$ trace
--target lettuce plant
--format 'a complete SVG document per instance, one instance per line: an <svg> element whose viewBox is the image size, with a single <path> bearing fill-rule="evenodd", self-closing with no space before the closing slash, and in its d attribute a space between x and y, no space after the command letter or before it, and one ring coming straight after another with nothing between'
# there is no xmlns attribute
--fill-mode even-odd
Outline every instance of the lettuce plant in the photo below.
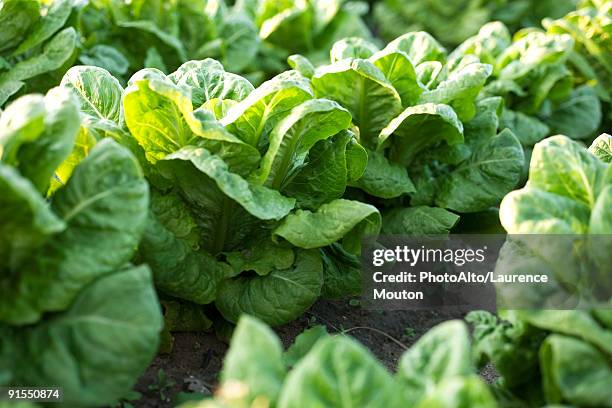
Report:
<svg viewBox="0 0 612 408"><path fill-rule="evenodd" d="M559 234L584 237L584 241L562 256L552 259L535 247L525 246L519 235L508 241L502 250L500 263L509 252L520 251L522 269L531 268L535 271L553 269L552 275L559 284L558 289L569 294L579 290L604 306L577 310L535 310L503 311L500 316L507 320L502 321L486 312L474 312L467 317L475 326L476 349L481 361L492 361L500 374L499 387L516 399L526 401L530 405L556 404L606 407L611 406L612 394L608 385L612 379L612 347L612 315L608 306L610 289L608 274L611 261L609 236L612 232L612 194L611 137L604 134L599 137L588 150L565 136L556 136L546 139L535 146L527 186L508 195L500 206L500 218L505 229L512 234ZM573 263L585 263L582 276L565 277ZM585 282L586 273L591 276L591 285L564 286L562 282ZM524 296L543 296L538 293L525 293Z"/></svg>
<svg viewBox="0 0 612 408"><path fill-rule="evenodd" d="M66 23L73 9L73 2L69 0L60 0L53 2L50 6L44 5L38 0L2 0L0 4L0 107L5 104L10 97L20 91L30 92L45 91L56 84L53 72L61 68L64 64L69 63L76 46L77 34L73 27L66 27Z"/></svg>
<svg viewBox="0 0 612 408"><path fill-rule="evenodd" d="M0 383L4 386L45 386L62 384L65 404L71 406L96 406L114 403L128 392L155 354L161 325L161 316L149 269L128 264L144 231L149 198L148 187L137 161L127 150L110 139L99 142L76 167L67 183L52 193L50 187L56 169L73 150L79 128L79 104L69 91L55 87L45 96L33 94L16 99L0 117Z"/></svg>
<svg viewBox="0 0 612 408"><path fill-rule="evenodd" d="M530 147L550 134L564 134L574 139L585 139L591 137L599 127L602 117L601 107L596 90L588 84L574 86L575 79L569 64L575 43L570 35L563 33L547 32L537 29L524 30L516 33L512 39L509 31L500 21L484 25L477 35L465 41L452 54L452 58L460 58L466 55L476 55L483 61L493 65L493 73L484 89L485 94L503 97L507 108L504 112L502 123L515 132L525 147Z"/></svg>
<svg viewBox="0 0 612 408"><path fill-rule="evenodd" d="M254 62L258 69L270 72L285 70L285 62L288 56L295 53L300 53L304 54L317 63L325 61L334 42L343 38L355 36L370 39L372 35L360 16L367 11L367 5L336 0L329 1L315 0L299 1L291 0L287 1L265 0L242 0L237 2L236 8L244 11L252 18L258 29L258 33L262 43L260 54ZM227 66L234 69L231 64Z"/></svg>
<svg viewBox="0 0 612 408"><path fill-rule="evenodd" d="M609 129L612 118L609 107L612 102L612 51L612 20L611 13L612 3L605 1L601 1L594 4L585 4L584 7L570 13L557 21L550 18L543 20L543 25L548 33L557 34L565 33L571 35L574 40L574 48L569 58L569 64L574 73L575 81L592 86L596 89L598 96L606 105L603 111L608 113L603 129Z"/></svg>
<svg viewBox="0 0 612 408"><path fill-rule="evenodd" d="M224 20L215 21L208 12L210 8L205 0L150 1L95 0L88 2L80 11L80 25L84 48L79 60L84 64L98 66L106 69L118 77L131 74L144 67L153 67L167 72L175 69L190 57L194 57L200 53L199 49L212 41L216 41L223 50L219 57L236 65L236 69L241 69L240 61L237 57L237 50L257 49L257 40L255 27L245 15L226 16ZM224 43L231 37L230 43ZM135 36L139 41L132 41Z"/></svg>
<svg viewBox="0 0 612 408"><path fill-rule="evenodd" d="M145 67L156 68L166 73L174 71L184 62L191 59L215 58L234 72L247 73L251 80L258 83L286 69L286 57L297 52L307 53L319 59L324 58L334 41L344 37L353 35L369 37L370 33L359 15L366 11L338 0L328 1L315 0L299 1L246 0L235 2L195 0L180 0L172 2L154 1L92 0L80 9L80 31L83 37L84 52L78 57L83 64L99 66L120 77ZM139 42L133 42L133 36L138 36Z"/></svg>
<svg viewBox="0 0 612 408"><path fill-rule="evenodd" d="M609 50L612 46L612 38L610 34L612 30L611 3L602 1L599 5L581 8L568 14L562 18L555 20L549 17L542 22L548 33L555 34L570 34L574 40L574 50L569 59L569 63L577 72L577 77L582 83L595 82L600 98L609 102L611 97L612 87L611 79L612 73L612 56Z"/></svg>
<svg viewBox="0 0 612 408"><path fill-rule="evenodd" d="M466 325L460 321L448 321L430 330L401 356L396 375L390 374L369 351L348 336L327 334L323 326L315 326L299 335L292 346L284 353L280 341L272 331L259 321L249 316L243 316L234 333L221 375L221 386L214 399L181 405L181 407L247 407L253 404L283 408L308 406L313 407L337 406L364 407L430 407L434 406L455 407L465 406L494 408L498 405L485 384L477 375L471 360L470 340Z"/></svg>
<svg viewBox="0 0 612 408"><path fill-rule="evenodd" d="M514 31L524 27L539 26L540 20L546 17L553 18L559 18L574 9L576 1L572 0L553 1L549 0L497 0L493 1L479 0L438 0L416 1L384 0L377 3L374 10L374 20L383 38L389 40L402 34L407 31L425 30L431 33L442 42L450 46L455 46L476 33L480 27L491 21L501 20Z"/></svg>
<svg viewBox="0 0 612 408"><path fill-rule="evenodd" d="M169 76L150 68L135 73L124 92L118 81L100 67L74 67L67 73L62 83L81 99L83 123L80 134L84 146L94 145L102 138L111 137L130 148L140 159L152 188L151 210L137 258L151 266L157 288L165 294L199 304L214 303L225 318L235 322L243 311L254 314L272 325L294 320L322 294L344 295L359 292L360 276L357 267L361 235L379 233L380 216L376 208L367 204L342 198L348 183L359 178L364 171L367 155L350 130L351 114L332 100L314 98L308 80L295 71L288 71L254 89L247 79L225 71L219 61L208 60L187 62ZM87 153L74 151L66 166L66 175L70 174L70 162L77 162ZM340 262L353 268L338 268Z"/></svg>
<svg viewBox="0 0 612 408"><path fill-rule="evenodd" d="M499 97L483 98L478 97L491 72L492 67L471 56L448 61L446 51L434 38L422 32L404 34L380 50L373 44L359 38L350 38L335 43L330 54L331 64L308 71L307 60L295 56L291 62L309 76L315 96L333 99L351 112L353 123L358 130L360 143L368 150L368 163L363 176L350 184L368 195L362 197L390 210L384 213L383 233L446 233L457 223L457 214L482 211L498 204L502 197L517 185L523 161L523 154L518 139L508 130L498 132L502 101Z"/></svg>

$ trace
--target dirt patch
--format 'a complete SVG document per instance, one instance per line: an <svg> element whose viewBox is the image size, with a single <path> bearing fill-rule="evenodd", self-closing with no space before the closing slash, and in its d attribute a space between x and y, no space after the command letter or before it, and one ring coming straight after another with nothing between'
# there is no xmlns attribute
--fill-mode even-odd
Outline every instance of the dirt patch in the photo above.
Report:
<svg viewBox="0 0 612 408"><path fill-rule="evenodd" d="M403 352L430 328L443 321L455 318L462 318L464 313L457 311L375 311L365 310L347 300L336 301L320 300L298 320L275 329L285 346L288 347L299 333L310 326L319 324L325 325L330 333L344 332L354 337L370 350L389 370L394 371L398 360ZM211 333L174 333L174 346L171 353L157 356L135 388L142 396L131 404L138 407L173 407L173 398L182 392L210 393L215 389L227 345ZM489 381L496 376L490 367L485 376Z"/></svg>

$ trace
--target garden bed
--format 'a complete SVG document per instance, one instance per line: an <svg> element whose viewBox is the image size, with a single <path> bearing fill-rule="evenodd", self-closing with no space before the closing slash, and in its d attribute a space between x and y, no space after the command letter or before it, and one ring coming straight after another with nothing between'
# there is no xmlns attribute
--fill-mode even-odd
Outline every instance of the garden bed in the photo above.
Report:
<svg viewBox="0 0 612 408"><path fill-rule="evenodd" d="M370 350L390 371L394 370L402 353L432 327L446 320L463 317L464 313L457 311L448 311L444 312L432 310L414 311L380 311L366 310L347 300L319 300L305 315L291 323L279 327L275 329L286 349L302 331L314 325L325 325L329 333L338 333L343 331L355 338ZM218 377L228 345L213 333L174 333L174 344L171 353L158 355L141 378L135 388L142 396L137 402L138 407L173 407L173 398L180 392L213 392L218 382ZM495 370L488 368L480 373L489 382L495 378ZM164 388L165 401L160 394L160 388ZM163 374L160 385L160 369Z"/></svg>

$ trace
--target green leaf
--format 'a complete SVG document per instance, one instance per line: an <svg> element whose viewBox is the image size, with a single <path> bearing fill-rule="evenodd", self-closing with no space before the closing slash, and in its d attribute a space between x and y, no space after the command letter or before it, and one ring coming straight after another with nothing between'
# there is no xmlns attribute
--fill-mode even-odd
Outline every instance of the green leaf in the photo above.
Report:
<svg viewBox="0 0 612 408"><path fill-rule="evenodd" d="M604 133L599 136L594 140L589 148L589 151L603 162L608 164L612 162L612 137L608 134Z"/></svg>
<svg viewBox="0 0 612 408"><path fill-rule="evenodd" d="M372 43L359 37L348 37L334 43L330 51L330 59L332 64L343 59L368 59L375 53L378 51L378 47Z"/></svg>
<svg viewBox="0 0 612 408"><path fill-rule="evenodd" d="M541 329L552 332L576 337L597 347L608 356L612 356L612 332L601 326L597 320L587 311L581 310L523 310L515 312L521 320Z"/></svg>
<svg viewBox="0 0 612 408"><path fill-rule="evenodd" d="M283 360L286 367L293 367L303 358L308 355L308 354L315 344L320 340L329 337L326 327L321 325L318 325L305 330L297 336L292 344L283 355Z"/></svg>
<svg viewBox="0 0 612 408"><path fill-rule="evenodd" d="M120 27L125 28L133 29L151 34L161 41L161 44L168 46L173 50L181 61L186 61L187 59L186 52L184 46L178 38L164 31L157 26L154 21L146 20L133 20L131 21L116 21L115 24Z"/></svg>
<svg viewBox="0 0 612 408"><path fill-rule="evenodd" d="M59 68L68 60L73 53L76 43L76 33L74 28L70 27L61 31L57 34L48 42L44 46L42 52L17 63L7 72L0 74L0 90L7 90L0 94L0 105L3 105L13 93L20 89L15 85L20 82Z"/></svg>
<svg viewBox="0 0 612 408"><path fill-rule="evenodd" d="M370 61L381 70L387 79L396 90L401 98L402 106L407 107L415 104L424 90L419 83L416 70L407 54L393 49L386 48L370 56Z"/></svg>
<svg viewBox="0 0 612 408"><path fill-rule="evenodd" d="M441 207L460 212L478 212L499 204L502 198L518 184L522 170L524 157L521 144L510 130L504 129L501 133L478 146L476 150L469 159L461 164L448 175L442 179L436 197L436 204Z"/></svg>
<svg viewBox="0 0 612 408"><path fill-rule="evenodd" d="M327 2L316 2L311 4L314 10L314 30L317 34L324 30L329 24L333 24L334 20L338 18L340 13L342 13L342 8L343 4L341 0L334 0Z"/></svg>
<svg viewBox="0 0 612 408"><path fill-rule="evenodd" d="M110 140L104 140L96 145L87 158L80 163L67 185L55 194L52 204L53 211L66 225L66 229L57 234L21 266L19 274L1 289L12 295L0 295L0 315L4 321L18 324L35 322L43 311L53 311L62 310L70 304L81 289L95 279L112 272L126 263L132 256L144 229L148 204L148 188L137 162L128 151Z"/></svg>
<svg viewBox="0 0 612 408"><path fill-rule="evenodd" d="M4 81L0 83L0 101L7 101L10 97L18 92L25 86L25 82L17 80L7 80L9 81ZM4 105L0 102L0 106Z"/></svg>
<svg viewBox="0 0 612 408"><path fill-rule="evenodd" d="M252 20L242 13L232 11L223 18L223 22L218 29L218 36L222 40L221 47L221 59L224 64L237 72L244 71L255 59L260 48L260 38L257 34L257 28Z"/></svg>
<svg viewBox="0 0 612 408"><path fill-rule="evenodd" d="M609 246L610 244L610 234L612 234L612 185L608 185L601 192L592 210L589 226L589 234L588 249L590 257L603 274L607 274L608 266L612 260L610 256Z"/></svg>
<svg viewBox="0 0 612 408"><path fill-rule="evenodd" d="M554 108L553 112L545 118L546 123L551 127L551 134L562 134L574 139L584 139L589 137L599 128L602 117L602 112L600 102L594 89L587 86L583 86L573 90L571 96Z"/></svg>
<svg viewBox="0 0 612 408"><path fill-rule="evenodd" d="M162 322L160 310L147 267L137 267L114 273L96 280L82 290L66 311L45 320L43 324L18 329L13 338L17 351L13 357L15 370L13 385L28 383L41 388L53 383L61 384L64 392L63 403L69 406L93 406L98 404L111 405L126 395L151 361L157 350Z"/></svg>
<svg viewBox="0 0 612 408"><path fill-rule="evenodd" d="M110 72L115 75L123 75L127 73L129 68L129 62L125 56L118 50L114 47L102 44L98 44L89 49L85 50L79 57L80 62L84 64L99 67L109 71Z"/></svg>
<svg viewBox="0 0 612 408"><path fill-rule="evenodd" d="M590 210L586 204L569 198L537 189L527 187L508 194L502 201L500 207L500 221L509 234L545 233L566 234L577 234L587 232Z"/></svg>
<svg viewBox="0 0 612 408"><path fill-rule="evenodd" d="M306 101L292 109L290 113L275 126L270 133L268 150L262 159L257 178L259 183L276 189L280 189L290 172L303 164L308 152L318 141L327 139L350 126L351 117L350 113L335 102L323 99L314 99Z"/></svg>
<svg viewBox="0 0 612 408"><path fill-rule="evenodd" d="M292 2L285 7L276 14L261 22L260 26L259 37L269 43L282 47L286 42L289 37L293 41L292 48L299 51L312 47L312 32L311 28L312 14L312 10L308 3L300 3Z"/></svg>
<svg viewBox="0 0 612 408"><path fill-rule="evenodd" d="M87 117L87 115L83 115L80 129L79 130L72 151L56 169L47 194L51 196L69 180L75 168L89 153L98 141L104 138L104 133L99 132L94 123L97 125L98 121L92 117ZM104 121L106 123L112 123Z"/></svg>
<svg viewBox="0 0 612 408"><path fill-rule="evenodd" d="M20 0L5 0L0 9L0 27L3 27L0 31L0 51L4 51L18 45L24 38L28 32L33 28L40 18L40 2L33 0L24 1Z"/></svg>
<svg viewBox="0 0 612 408"><path fill-rule="evenodd" d="M612 207L609 205L612 204L612 182L604 188L599 195L592 210L589 228L589 232L592 234L612 234Z"/></svg>
<svg viewBox="0 0 612 408"><path fill-rule="evenodd" d="M247 249L239 251L228 252L224 254L228 263L230 264L234 271L233 275L237 275L244 271L252 271L261 276L265 276L274 270L278 270L290 268L293 264L295 260L295 256L294 251L290 248L279 246L268 239L263 241L257 241L251 244Z"/></svg>
<svg viewBox="0 0 612 408"><path fill-rule="evenodd" d="M149 68L158 70L163 73L168 72L168 69L164 59L156 47L150 47L147 49L146 56L144 62L144 68Z"/></svg>
<svg viewBox="0 0 612 408"><path fill-rule="evenodd" d="M431 407L450 408L472 407L485 408L496 408L499 406L488 386L480 377L474 375L461 378L451 378L440 383L434 392L422 399L417 406L419 408L427 408Z"/></svg>
<svg viewBox="0 0 612 408"><path fill-rule="evenodd" d="M307 210L298 210L286 217L283 221L273 232L273 238L281 237L298 247L307 249L324 247L340 240L348 251L359 253L361 237L365 235L377 235L380 229L381 219L380 214L376 208L368 204L344 199L338 199L323 205L315 212Z"/></svg>
<svg viewBox="0 0 612 408"><path fill-rule="evenodd" d="M355 140L351 132L345 131L327 139L318 141L310 150L305 163L301 166L289 177L289 181L280 190L285 194L296 199L296 205L300 208L316 209L323 204L343 196L348 182L352 177L360 177L360 171L367 161L367 153Z"/></svg>
<svg viewBox="0 0 612 408"><path fill-rule="evenodd" d="M441 82L433 89L423 92L420 96L419 103L427 103L446 104L451 106L461 121L469 121L476 113L475 99L482 89L487 79L492 74L492 68L489 64L473 63L469 63L450 72L447 78Z"/></svg>
<svg viewBox="0 0 612 408"><path fill-rule="evenodd" d="M439 61L425 61L416 66L415 68L418 81L428 89L434 86L440 73L442 72L443 66Z"/></svg>
<svg viewBox="0 0 612 408"><path fill-rule="evenodd" d="M391 119L401 111L401 99L399 94L378 68L368 60L356 59L345 59L330 65L318 68L311 80L312 87L316 96L320 98L328 98L336 101L350 112L354 123L359 126L360 134L360 141L365 147L375 148L375 138Z"/></svg>
<svg viewBox="0 0 612 408"><path fill-rule="evenodd" d="M368 150L367 166L361 178L351 183L351 186L360 188L367 193L374 196L389 199L399 197L402 195L412 193L416 191L405 167L389 161L384 155L376 151Z"/></svg>
<svg viewBox="0 0 612 408"><path fill-rule="evenodd" d="M287 215L294 205L295 201L282 195L277 191L258 185L251 184L236 174L230 172L227 165L218 157L210 153L206 149L187 146L165 158L165 161L187 161L193 164L201 174L210 178L223 193L236 202L251 214L262 220L278 220Z"/></svg>
<svg viewBox="0 0 612 408"><path fill-rule="evenodd" d="M125 111L127 125L133 135L145 151L147 159L153 164L162 159L167 155L174 152L187 145L196 144L198 137L191 130L184 116L192 112L191 100L188 92L185 88L176 86L162 73L153 69L147 69L137 72L130 80L130 86L126 89L123 102Z"/></svg>
<svg viewBox="0 0 612 408"><path fill-rule="evenodd" d="M238 322L231 341L229 350L225 358L221 378L222 383L238 382L246 385L248 392L245 403L250 404L256 397L259 402L264 398L273 404L276 400L281 391L285 375L285 369L282 359L282 345L272 330L255 318L245 315Z"/></svg>
<svg viewBox="0 0 612 408"><path fill-rule="evenodd" d="M191 89L191 98L194 107L199 107L208 101L215 98L241 101L247 97L254 89L250 82L246 79L238 75L226 72L221 64L217 61L213 59L208 58L200 61L189 61L181 65L174 73L170 74L168 78L178 85Z"/></svg>
<svg viewBox="0 0 612 408"><path fill-rule="evenodd" d="M148 264L152 271L155 284L160 291L174 297L200 304L207 304L214 301L218 287L223 280L232 275L231 268L226 264L217 261L211 256L205 252L196 250L190 247L188 242L178 237L172 232L161 224L154 216L149 216L144 234L139 247L139 259Z"/></svg>
<svg viewBox="0 0 612 408"><path fill-rule="evenodd" d="M428 33L421 31L419 32L409 32L397 38L388 44L386 48L388 50L395 50L403 52L407 54L414 65L416 66L425 61L438 61L443 62L446 58L446 49L441 45Z"/></svg>
<svg viewBox="0 0 612 408"><path fill-rule="evenodd" d="M456 225L459 220L459 216L442 208L437 207L417 206L415 207L397 208L383 214L382 234L414 234L418 235L441 234L448 234L452 228Z"/></svg>
<svg viewBox="0 0 612 408"><path fill-rule="evenodd" d="M553 193L584 203L590 207L594 205L596 198L604 183L604 171L607 166L591 154L579 144L564 136L553 136L535 145L531 160L529 185Z"/></svg>
<svg viewBox="0 0 612 408"><path fill-rule="evenodd" d="M494 64L498 56L507 48L511 45L512 39L510 31L502 21L493 21L485 24L479 29L478 34L470 38L465 41L451 53L449 59L454 59L466 55L475 55L484 63Z"/></svg>
<svg viewBox="0 0 612 408"><path fill-rule="evenodd" d="M17 165L19 149L23 144L36 140L45 128L44 122L46 113L44 99L41 95L26 95L13 102L0 117L0 146L3 148L0 150L2 162L8 163L12 165Z"/></svg>
<svg viewBox="0 0 612 408"><path fill-rule="evenodd" d="M408 108L391 120L388 124L380 133L378 140L379 149L390 144L390 159L405 166L410 165L415 158L426 149L444 140L450 145L463 142L463 127L452 108L447 105L441 105L429 103Z"/></svg>
<svg viewBox="0 0 612 408"><path fill-rule="evenodd" d="M308 99L312 98L310 88L307 80L295 71L287 71L266 82L249 94L247 98L229 110L226 116L221 120L221 124L227 127L230 132L238 137L247 144L257 147L267 140L267 136L280 120L286 116L296 106Z"/></svg>
<svg viewBox="0 0 612 408"><path fill-rule="evenodd" d="M88 66L76 66L69 69L62 79L61 86L70 90L78 98L81 108L81 112L85 113L97 119L106 119L118 123L122 120L122 100L123 88L117 79L111 75L108 71L103 68Z"/></svg>
<svg viewBox="0 0 612 408"><path fill-rule="evenodd" d="M362 287L362 271L360 259L358 254L351 253L346 250L339 243L335 243L320 250L323 264L324 283L321 291L321 295L326 298L336 299L359 295Z"/></svg>
<svg viewBox="0 0 612 408"><path fill-rule="evenodd" d="M404 401L396 390L397 385L390 375L363 346L346 336L335 336L320 340L314 347L294 368L289 374L287 378L278 402L278 408L287 408L308 406L381 407L400 407Z"/></svg>
<svg viewBox="0 0 612 408"><path fill-rule="evenodd" d="M315 72L315 68L313 64L305 57L299 54L296 54L289 56L287 61L290 67L294 69L307 78L311 78Z"/></svg>
<svg viewBox="0 0 612 408"><path fill-rule="evenodd" d="M470 340L466 325L462 321L454 320L443 323L430 330L413 345L408 351L404 353L399 362L397 377L410 405L415 404L423 398L427 398L428 394L446 380L474 374L474 370L471 363Z"/></svg>
<svg viewBox="0 0 612 408"><path fill-rule="evenodd" d="M539 382L538 362L538 351L545 334L532 328L521 322L513 324L486 311L473 311L468 313L465 319L473 328L473 349L475 360L480 366L490 361L494 364L500 375L502 380L509 388L516 389L522 385L534 382ZM520 360L516 358L517 354L521 356Z"/></svg>
<svg viewBox="0 0 612 408"><path fill-rule="evenodd" d="M500 97L488 97L480 99L476 103L476 115L469 121L464 124L464 136L465 142L471 149L475 149L479 144L487 141L496 135L498 128L505 128L499 126L500 118L503 108L503 99Z"/></svg>
<svg viewBox="0 0 612 408"><path fill-rule="evenodd" d="M534 30L527 33L522 37L515 41L501 53L497 60L496 69L500 78L515 80L529 75L542 66L553 66L558 62L562 61L567 57L573 46L573 39L568 35L550 35L543 32Z"/></svg>
<svg viewBox="0 0 612 408"><path fill-rule="evenodd" d="M567 403L578 406L609 406L612 393L607 385L612 381L612 367L604 355L596 348L575 338L557 335L550 335L542 346L540 353L544 392L548 403Z"/></svg>
<svg viewBox="0 0 612 408"><path fill-rule="evenodd" d="M162 194L153 189L151 196L150 211L150 215L155 217L164 227L178 238L186 241L192 249L199 249L200 231L196 221L191 211L181 197L176 192L170 192Z"/></svg>
<svg viewBox="0 0 612 408"><path fill-rule="evenodd" d="M74 145L80 123L77 101L70 93L60 88L54 88L43 98L36 95L25 96L11 104L0 120L0 146L2 146L2 161L16 166L22 175L30 180L41 193L46 193L49 186L55 170L70 153Z"/></svg>
<svg viewBox="0 0 612 408"><path fill-rule="evenodd" d="M40 194L28 180L19 175L18 171L0 162L0 269L15 270L20 263L50 236L63 230L67 226L48 207L48 205ZM10 275L0 277L0 281L10 279ZM3 320L1 313L0 320Z"/></svg>
<svg viewBox="0 0 612 408"><path fill-rule="evenodd" d="M237 322L241 314L246 313L255 316L270 325L275 326L290 322L301 315L318 299L323 281L321 261L317 251L308 251L298 250L293 266L286 269L274 270L265 276L253 276L243 275L225 281L219 289L215 304L225 319L233 322Z"/></svg>
<svg viewBox="0 0 612 408"><path fill-rule="evenodd" d="M504 109L500 123L500 128L509 128L514 133L524 146L532 146L543 139L551 133L549 127L538 119L534 117L526 115L520 112Z"/></svg>
<svg viewBox="0 0 612 408"><path fill-rule="evenodd" d="M232 107L234 107L238 102L234 100L228 99L223 100L217 98L213 98L202 105L200 110L204 109L209 111L213 114L215 119L218 120L222 119Z"/></svg>
<svg viewBox="0 0 612 408"><path fill-rule="evenodd" d="M133 135L145 151L147 158L152 164L185 146L196 146L203 147L225 160L232 170L240 174L246 174L254 168L259 159L257 150L226 131L216 120L211 112L205 109L192 110L192 102L187 88L175 84L159 71L146 69L135 74L130 81L131 85L126 90L124 97L124 106L127 125Z"/></svg>
<svg viewBox="0 0 612 408"><path fill-rule="evenodd" d="M61 28L66 22L72 10L73 6L72 0L59 0L52 3L45 15L40 17L34 26L29 29L29 34L19 46L12 54L17 55L21 54L41 44L48 39ZM30 2L21 2L20 8L27 10L28 6L24 7L25 3L32 3Z"/></svg>
<svg viewBox="0 0 612 408"><path fill-rule="evenodd" d="M352 182L361 178L365 173L368 160L368 152L362 145L358 143L357 139L352 131L348 131L352 138L348 142L346 149L347 177L347 182ZM338 140L342 140L342 137L337 137Z"/></svg>

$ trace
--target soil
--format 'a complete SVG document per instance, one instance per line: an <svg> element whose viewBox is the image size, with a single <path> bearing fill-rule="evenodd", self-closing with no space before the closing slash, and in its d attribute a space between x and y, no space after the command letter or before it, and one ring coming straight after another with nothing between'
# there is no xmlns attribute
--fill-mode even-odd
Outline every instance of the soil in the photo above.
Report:
<svg viewBox="0 0 612 408"><path fill-rule="evenodd" d="M275 329L285 346L289 346L298 334L310 326L319 324L325 325L330 333L343 332L355 338L370 350L389 370L394 372L399 358L403 352L430 328L443 321L464 316L461 311L373 311L363 309L349 300L333 301L320 299L305 315L293 322ZM207 395L215 391L224 356L228 346L213 333L174 333L174 343L171 353L158 355L134 388L141 394L138 400L129 402L135 407L171 407L188 393L198 393ZM481 374L489 382L496 378L495 370L491 367L486 367Z"/></svg>

